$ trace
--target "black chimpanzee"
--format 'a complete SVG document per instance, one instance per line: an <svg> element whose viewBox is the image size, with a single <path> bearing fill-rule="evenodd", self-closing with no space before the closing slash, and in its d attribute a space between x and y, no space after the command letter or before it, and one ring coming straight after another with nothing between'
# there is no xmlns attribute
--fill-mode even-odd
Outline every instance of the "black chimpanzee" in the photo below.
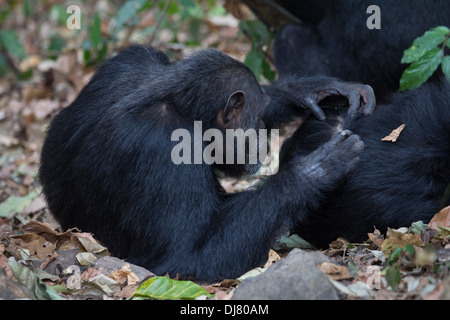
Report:
<svg viewBox="0 0 450 320"><path fill-rule="evenodd" d="M157 274L205 279L233 278L265 261L268 250L280 229L298 223L313 208L318 207L324 192L330 191L354 166L364 146L359 137L347 131L339 132L327 143L305 157L294 157L284 165L258 189L230 195L224 192L215 175L216 164L175 164L170 157L178 141L172 141L172 132L181 128L195 135L194 121L201 121L202 129L271 128L309 109L320 118L324 116L317 104L329 95L340 95L348 99L351 114L367 114L373 111L375 100L370 87L323 77L301 78L292 76L261 88L251 71L241 63L214 49L202 51L177 63L171 63L165 54L148 47L134 46L123 51L102 66L72 104L61 111L52 121L42 151L40 179L51 211L64 228L75 227L91 232L108 246L113 254L145 267ZM249 165L227 164L221 166L225 173L240 175L254 170Z"/></svg>
<svg viewBox="0 0 450 320"><path fill-rule="evenodd" d="M282 78L294 74L310 75L317 74L331 75L372 84L379 98L386 101L369 117L350 117L337 110L326 108L327 122L310 119L283 145L281 162L287 161L293 157L304 156L326 142L338 130L348 129L361 136L366 145L366 149L356 167L332 192L326 195L326 200L296 227L298 233L316 246L323 247L340 236L352 241L364 241L375 226L384 232L389 227L407 226L415 221L422 220L427 223L441 207L449 204L449 198L444 196L450 182L450 87L446 80L436 79L435 84L429 84L418 90L391 95L387 93L397 90L404 66L399 65L403 51L411 45L413 40L431 27L450 24L450 1L442 0L374 0L321 0L313 2L305 0L309 6L303 6L303 10L295 12L295 1L281 1L290 10L300 16L306 23L302 25L288 25L279 33L275 44L276 66ZM381 29L368 29L366 9L373 4L378 5L381 11ZM406 125L397 142L393 143L380 140L402 124ZM305 19L309 10L314 13L314 19Z"/></svg>
<svg viewBox="0 0 450 320"><path fill-rule="evenodd" d="M407 66L400 63L404 51L412 45L413 40L431 28L442 25L450 27L450 1L446 0L304 0L297 1L288 0L278 0L285 8L298 16L305 23L288 25L278 33L274 51L277 68L280 76L294 72L304 76L308 76L321 74L336 77L348 81L358 81L372 86L379 101L383 100L388 94L398 89L401 76ZM375 11L367 10L372 5L377 5L380 10L380 29L368 29L367 21Z"/></svg>
<svg viewBox="0 0 450 320"><path fill-rule="evenodd" d="M444 78L441 82L427 84L418 89L392 95L389 104L378 105L374 113L367 117L351 117L342 111L324 108L327 118L326 122L310 118L284 143L280 157L280 165L300 156L305 156L328 141L336 132L347 129L359 135L367 146L356 166L332 191L325 194L325 199L318 208L309 212L296 227L296 232L317 247L327 247L330 242L341 237L353 242L359 242L367 239L367 233L373 231L375 227L384 233L387 228L409 227L412 222L421 220L426 223L443 207L450 205L449 197L445 195L450 182L450 85ZM405 125L396 142L381 141L400 125Z"/></svg>

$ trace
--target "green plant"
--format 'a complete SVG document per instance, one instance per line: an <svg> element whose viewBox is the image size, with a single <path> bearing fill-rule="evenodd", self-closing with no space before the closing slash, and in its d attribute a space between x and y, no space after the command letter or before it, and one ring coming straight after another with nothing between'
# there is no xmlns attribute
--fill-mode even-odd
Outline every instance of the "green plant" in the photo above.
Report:
<svg viewBox="0 0 450 320"><path fill-rule="evenodd" d="M401 266L402 258L407 254L414 254L415 250L413 245L409 244L401 248L398 248L392 252L387 261L387 265L384 271L385 271L386 279L387 283L391 286L392 290L396 291L401 281L400 264Z"/></svg>
<svg viewBox="0 0 450 320"><path fill-rule="evenodd" d="M267 80L272 81L275 77L275 73L272 69L268 61L268 52L270 43L274 36L260 20L242 20L239 24L239 29L251 39L252 43L252 50L248 53L244 62L253 72L258 80L263 75Z"/></svg>
<svg viewBox="0 0 450 320"><path fill-rule="evenodd" d="M415 39L411 47L405 51L401 63L406 64L411 64L404 72L400 81L400 91L414 89L419 87L429 79L441 64L442 71L446 78L450 81L450 56L445 56L445 51L446 47L450 48L450 44L449 40L450 34L450 29L444 26L440 26L431 29L417 39Z"/></svg>

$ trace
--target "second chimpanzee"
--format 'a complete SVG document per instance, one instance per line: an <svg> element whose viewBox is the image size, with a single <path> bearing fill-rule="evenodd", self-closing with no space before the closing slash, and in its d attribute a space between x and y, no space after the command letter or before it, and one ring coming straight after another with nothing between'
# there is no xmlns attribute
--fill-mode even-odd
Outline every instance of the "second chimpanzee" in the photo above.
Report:
<svg viewBox="0 0 450 320"><path fill-rule="evenodd" d="M390 93L398 89L401 75L407 66L401 64L402 53L413 44L413 40L431 28L442 25L450 27L450 1L444 0L321 0L314 1L308 0L293 1L289 0L278 1L288 10L299 16L304 23L287 25L278 33L274 50L277 69L281 76L294 72L303 76L322 75L337 77L344 80L366 83L372 86L379 102ZM375 4L380 9L378 19L380 29L368 29L367 22L375 12L366 9Z"/></svg>
<svg viewBox="0 0 450 320"><path fill-rule="evenodd" d="M52 121L42 150L40 178L50 210L64 228L76 227L89 232L106 244L113 254L145 267L157 274L205 279L233 278L264 262L269 248L282 228L289 228L303 219L312 208L318 207L325 191L330 191L354 166L364 146L359 137L347 131L337 132L330 141L306 156L294 157L259 189L235 194L225 194L215 175L216 164L209 165L202 161L197 164L175 164L171 156L178 142L171 138L175 130L182 129L195 136L194 121L201 121L203 130L251 129L271 128L309 109L322 119L324 115L317 104L327 96L340 95L349 100L351 114L365 114L373 112L374 96L370 87L342 82L331 78L319 77L301 79L293 76L261 88L251 71L243 64L214 49L203 51L176 63L171 63L165 54L148 47L134 46L123 51L102 66L72 104L61 111ZM226 174L238 175L254 171L256 165L227 163L219 166ZM201 151L206 148L202 140Z"/></svg>
<svg viewBox="0 0 450 320"><path fill-rule="evenodd" d="M335 133L344 129L349 129L361 136L366 146L355 169L338 183L338 187L325 195L325 200L296 226L296 232L317 247L327 247L330 242L341 237L353 242L361 242L367 239L367 233L372 232L375 227L384 233L389 228L409 227L412 223L420 220L426 223L443 207L450 205L448 194L450 179L450 84L443 78L441 82L428 84L418 89L392 95L388 104L378 105L374 113L368 117L351 117L344 111L325 108L327 120L322 122L312 118L306 121L282 147L281 164L299 156L305 156L328 141ZM406 125L395 142L381 140L402 125Z"/></svg>

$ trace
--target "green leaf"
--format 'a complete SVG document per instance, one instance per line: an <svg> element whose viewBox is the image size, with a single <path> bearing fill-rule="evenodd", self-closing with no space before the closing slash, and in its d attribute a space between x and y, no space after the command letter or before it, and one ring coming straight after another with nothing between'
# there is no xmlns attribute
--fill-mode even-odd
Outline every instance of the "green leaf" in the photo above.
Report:
<svg viewBox="0 0 450 320"><path fill-rule="evenodd" d="M255 75L256 79L260 80L260 76L262 71L262 66L264 59L264 55L257 49L252 49L248 54L245 59L244 64L248 66L250 69Z"/></svg>
<svg viewBox="0 0 450 320"><path fill-rule="evenodd" d="M448 81L450 81L450 56L445 56L442 60L442 71Z"/></svg>
<svg viewBox="0 0 450 320"><path fill-rule="evenodd" d="M134 299L152 299L175 300L181 299L184 300L192 300L202 295L212 296L204 288L190 281L181 281L175 280L165 277L153 277L143 283L137 288L132 297Z"/></svg>
<svg viewBox="0 0 450 320"><path fill-rule="evenodd" d="M280 249L288 249L295 248L310 249L314 248L312 245L302 238L296 234L293 234L288 237L284 236L281 236L279 240L277 242L281 244Z"/></svg>
<svg viewBox="0 0 450 320"><path fill-rule="evenodd" d="M423 55L420 60L412 63L404 72L400 81L400 91L411 90L419 87L428 80L435 71L439 66L442 60L442 52L440 48L434 48Z"/></svg>
<svg viewBox="0 0 450 320"><path fill-rule="evenodd" d="M4 202L0 203L0 217L7 217L11 214L15 214L14 213L23 211L33 200L39 196L39 192L34 191L23 197L12 196L8 197Z"/></svg>
<svg viewBox="0 0 450 320"><path fill-rule="evenodd" d="M172 15L176 14L180 12L180 9L177 3L172 1L172 2L169 3L166 13L168 15ZM161 3L160 10L162 10L164 6L164 3Z"/></svg>
<svg viewBox="0 0 450 320"><path fill-rule="evenodd" d="M147 0L128 0L119 10L116 16L116 32L121 30L123 27L123 25L136 16L136 15L143 6L146 5Z"/></svg>
<svg viewBox="0 0 450 320"><path fill-rule="evenodd" d="M59 35L55 35L52 39L51 37L50 43L48 49L49 51L53 51L58 53L62 51L62 50L66 45L66 40L60 36Z"/></svg>
<svg viewBox="0 0 450 320"><path fill-rule="evenodd" d="M427 228L429 226L426 224L422 222L424 221L419 221L412 223L410 229L409 227L408 232L413 232L419 235L421 235L421 232Z"/></svg>
<svg viewBox="0 0 450 320"><path fill-rule="evenodd" d="M94 16L93 23L91 27L89 27L89 34L92 44L94 48L98 47L102 40L101 25L101 23L98 12Z"/></svg>
<svg viewBox="0 0 450 320"><path fill-rule="evenodd" d="M276 72L272 70L270 64L265 60L263 60L262 67L262 73L265 78L269 81L271 81L275 80Z"/></svg>
<svg viewBox="0 0 450 320"><path fill-rule="evenodd" d="M18 282L24 285L33 292L37 299L42 300L63 300L63 298L57 294L57 292L51 287L47 285L43 282L39 278L38 274L28 267L18 262L11 256L8 260L9 266Z"/></svg>
<svg viewBox="0 0 450 320"><path fill-rule="evenodd" d="M410 244L407 244L403 249L404 251L409 253L414 254L415 252L414 246Z"/></svg>
<svg viewBox="0 0 450 320"><path fill-rule="evenodd" d="M398 265L394 265L387 268L386 269L386 279L387 283L391 286L394 291L396 291L401 281L401 274Z"/></svg>
<svg viewBox="0 0 450 320"><path fill-rule="evenodd" d="M25 0L23 3L23 7L25 16L28 18L34 11L34 5L32 1L30 0Z"/></svg>
<svg viewBox="0 0 450 320"><path fill-rule="evenodd" d="M431 29L422 36L414 40L413 45L408 49L404 53L401 63L412 63L418 61L428 52L444 42L446 37L450 32L449 28L442 26Z"/></svg>
<svg viewBox="0 0 450 320"><path fill-rule="evenodd" d="M62 5L53 5L50 10L50 18L56 21L60 24L65 26L66 24L68 15L66 11L66 6Z"/></svg>
<svg viewBox="0 0 450 320"><path fill-rule="evenodd" d="M25 50L24 49L20 42L18 37L14 31L12 30L5 29L0 31L0 42L7 51L16 57L20 59L24 59L26 56Z"/></svg>
<svg viewBox="0 0 450 320"><path fill-rule="evenodd" d="M251 39L254 46L259 46L262 44L268 44L273 37L273 33L271 33L265 25L261 21L257 20L242 20L239 24L239 29L245 32Z"/></svg>
<svg viewBox="0 0 450 320"><path fill-rule="evenodd" d="M388 262L389 265L392 265L396 263L399 259L402 253L402 248L398 248L394 250L389 257Z"/></svg>

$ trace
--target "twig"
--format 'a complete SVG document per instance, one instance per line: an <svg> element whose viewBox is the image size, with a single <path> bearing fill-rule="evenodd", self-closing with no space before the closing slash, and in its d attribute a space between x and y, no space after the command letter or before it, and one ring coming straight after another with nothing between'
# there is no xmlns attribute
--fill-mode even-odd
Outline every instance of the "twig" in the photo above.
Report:
<svg viewBox="0 0 450 320"><path fill-rule="evenodd" d="M16 66L13 61L13 60L7 51L0 45L0 54L4 56L5 59L11 70L12 70L16 77L20 76L21 72L20 71Z"/></svg>
<svg viewBox="0 0 450 320"><path fill-rule="evenodd" d="M150 36L149 42L148 40L149 45L152 45L154 40L156 36L156 34L162 22L165 17L169 5L171 0L166 0L163 9L160 14L160 16L155 25L155 28Z"/></svg>

